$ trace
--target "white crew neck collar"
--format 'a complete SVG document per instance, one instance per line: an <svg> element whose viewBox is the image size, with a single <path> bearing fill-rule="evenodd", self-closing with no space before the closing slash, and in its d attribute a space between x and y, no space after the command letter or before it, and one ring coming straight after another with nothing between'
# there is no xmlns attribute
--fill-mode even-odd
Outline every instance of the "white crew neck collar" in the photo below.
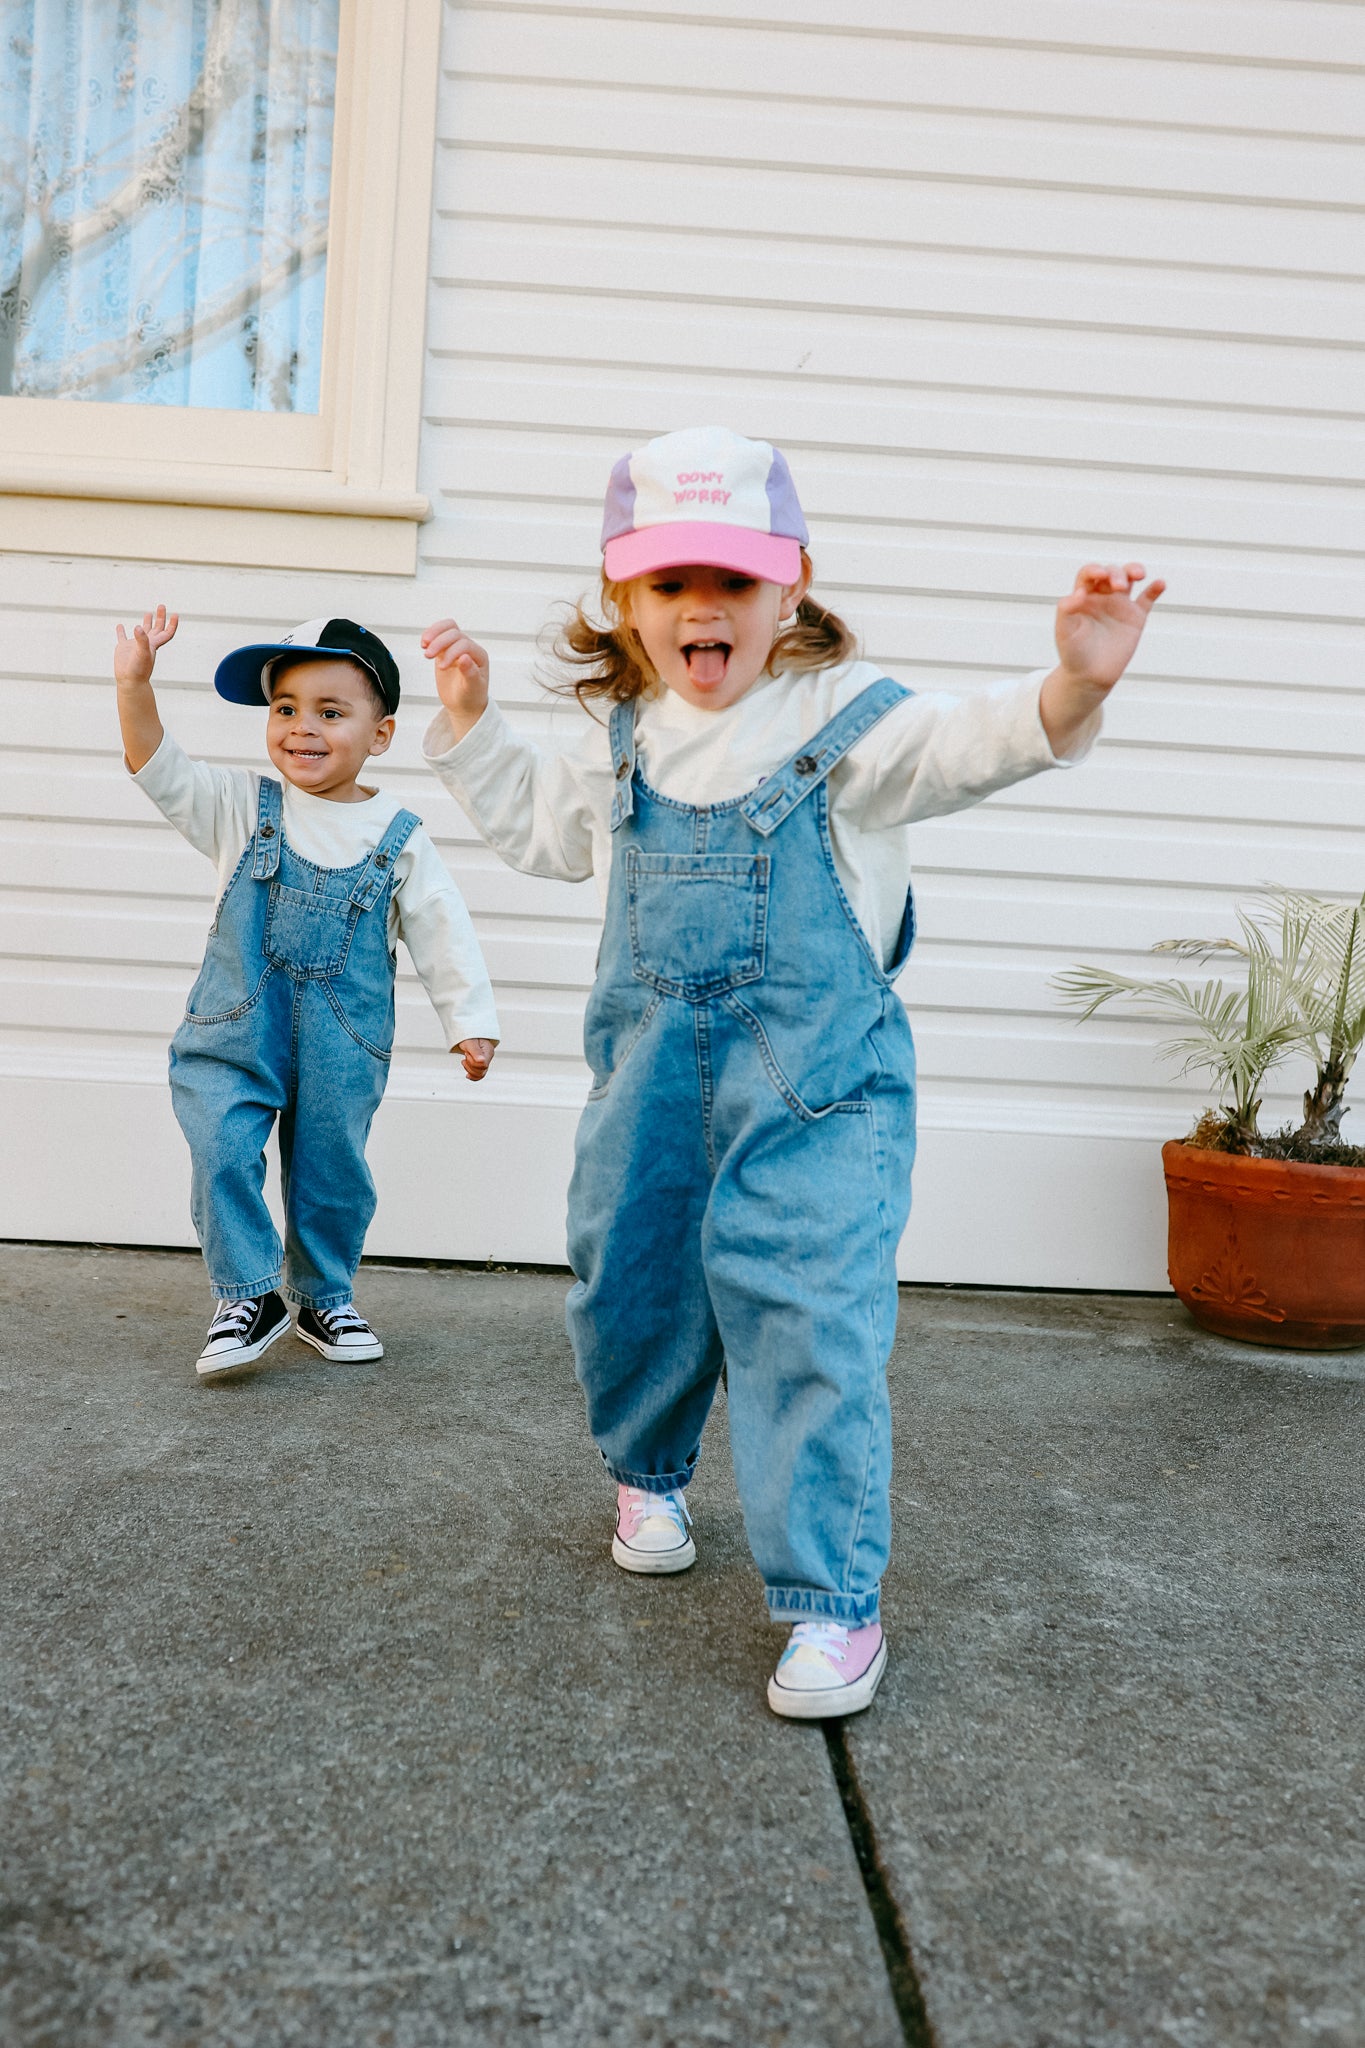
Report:
<svg viewBox="0 0 1365 2048"><path fill-rule="evenodd" d="M306 808L315 807L330 814L339 811L358 811L381 800L383 792L375 789L369 796L354 802L343 802L337 799L320 796L301 789L281 776L285 793Z"/></svg>

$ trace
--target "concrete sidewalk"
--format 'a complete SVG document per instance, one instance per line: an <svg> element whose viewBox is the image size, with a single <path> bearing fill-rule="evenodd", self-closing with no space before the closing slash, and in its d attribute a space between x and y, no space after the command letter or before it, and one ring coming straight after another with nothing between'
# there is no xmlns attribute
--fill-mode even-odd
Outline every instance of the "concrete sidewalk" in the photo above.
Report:
<svg viewBox="0 0 1365 2048"><path fill-rule="evenodd" d="M931 2038L942 2048L1224 2048L1365 2042L1361 1491L1365 1360L1248 1351L1203 1337L1165 1300L907 1292L893 1375L898 1427L897 1554L885 1601L894 1660L874 1711L840 1733L776 1722L762 1699L779 1636L765 1625L725 1455L723 1403L694 1495L700 1563L680 1581L631 1580L607 1561L611 1498L585 1434L553 1276L367 1269L360 1298L390 1346L383 1365L335 1368L288 1339L252 1378L202 1390L192 1372L208 1305L197 1259L12 1247L0 1252L5 1437L5 1839L0 2036L7 2047L430 2048L476 2044L869 2048Z"/></svg>

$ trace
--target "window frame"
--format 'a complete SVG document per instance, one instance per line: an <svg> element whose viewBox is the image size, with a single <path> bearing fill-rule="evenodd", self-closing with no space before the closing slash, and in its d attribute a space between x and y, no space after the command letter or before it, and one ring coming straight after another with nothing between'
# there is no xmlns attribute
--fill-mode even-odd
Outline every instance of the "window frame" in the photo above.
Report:
<svg viewBox="0 0 1365 2048"><path fill-rule="evenodd" d="M417 489L442 0L340 0L320 410L312 416L47 398L0 396L0 548L18 551L412 573L418 525L431 514L428 501Z"/></svg>

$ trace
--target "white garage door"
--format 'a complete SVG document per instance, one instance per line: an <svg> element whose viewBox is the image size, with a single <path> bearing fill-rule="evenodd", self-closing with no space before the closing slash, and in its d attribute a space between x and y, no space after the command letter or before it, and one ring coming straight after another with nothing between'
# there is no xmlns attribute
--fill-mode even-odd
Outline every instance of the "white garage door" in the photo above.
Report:
<svg viewBox="0 0 1365 2048"><path fill-rule="evenodd" d="M1306 0L1105 5L995 0L747 0L741 24L725 0L661 9L541 3L448 10L436 175L422 481L435 506L414 580L12 556L3 563L3 1107L12 1163L0 1189L4 1235L149 1243L187 1242L186 1168L164 1089L164 1050L203 944L211 873L157 818L120 770L108 661L112 622L164 597L188 619L164 660L166 721L193 752L257 761L253 720L213 698L208 678L225 646L331 610L358 616L389 637L404 667L407 709L382 779L428 819L475 912L498 987L506 1038L493 1080L464 1085L404 962L398 1061L372 1149L383 1195L370 1249L392 1255L559 1262L570 1137L583 1084L578 1031L596 943L595 896L501 869L417 760L431 695L415 641L428 617L453 609L493 648L499 697L532 730L547 726L534 640L552 602L589 584L605 471L626 446L683 423L719 419L786 448L808 507L821 593L860 626L870 655L911 686L964 690L1049 660L1052 605L1083 558L1138 552L1172 584L1091 762L917 831L922 939L903 983L921 1049L923 1139L906 1277L1053 1286L1162 1286L1165 1262L1158 1140L1186 1128L1198 1095L1163 1081L1144 1028L1106 1021L1079 1033L1049 995L1048 977L1076 958L1135 968L1154 939L1226 928L1235 899L1268 878L1333 892L1365 887L1361 547L1365 9Z"/></svg>

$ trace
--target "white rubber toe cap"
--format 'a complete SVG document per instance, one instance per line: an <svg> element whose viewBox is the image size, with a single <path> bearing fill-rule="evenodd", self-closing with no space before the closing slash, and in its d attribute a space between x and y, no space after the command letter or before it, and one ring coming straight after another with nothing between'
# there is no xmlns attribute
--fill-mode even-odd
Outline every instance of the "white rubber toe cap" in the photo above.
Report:
<svg viewBox="0 0 1365 2048"><path fill-rule="evenodd" d="M772 1711L785 1718L814 1719L839 1718L865 1710L872 1702L887 1663L887 1644L884 1636L872 1662L859 1677L846 1684L841 1679L838 1666L811 1644L797 1645L784 1659L768 1685L768 1702Z"/></svg>

